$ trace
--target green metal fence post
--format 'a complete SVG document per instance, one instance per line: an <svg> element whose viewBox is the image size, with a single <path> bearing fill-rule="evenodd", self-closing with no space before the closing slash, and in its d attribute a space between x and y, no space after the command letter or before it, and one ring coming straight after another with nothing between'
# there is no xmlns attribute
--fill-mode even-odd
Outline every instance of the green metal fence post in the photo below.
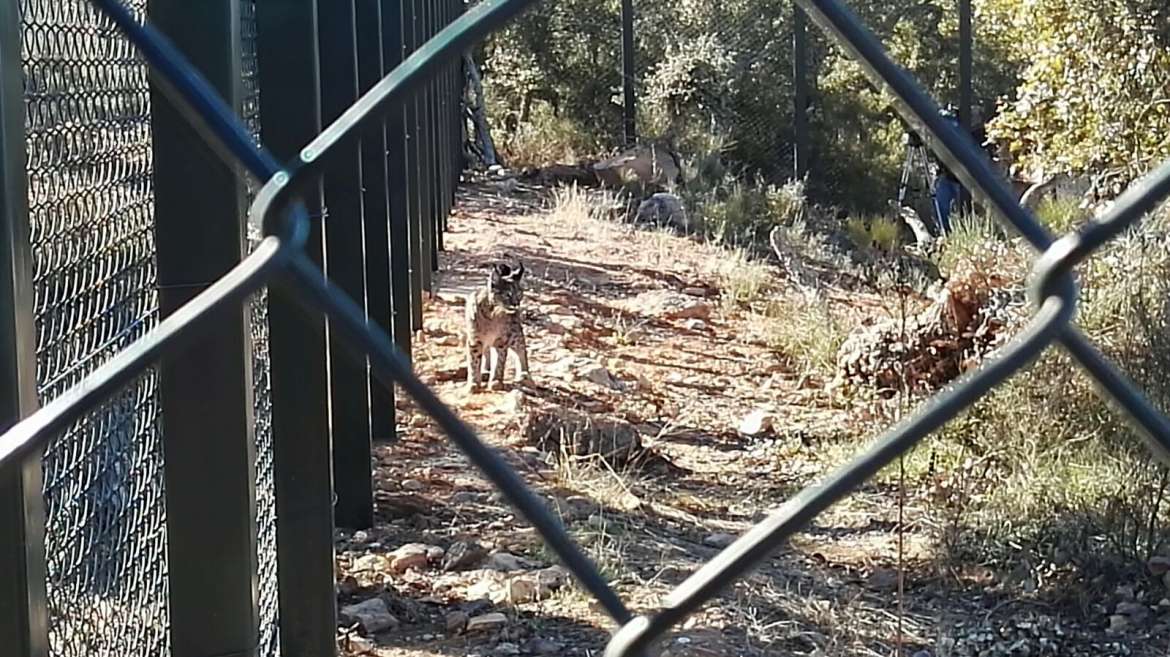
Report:
<svg viewBox="0 0 1170 657"><path fill-rule="evenodd" d="M388 188L390 220L391 305L394 340L399 349L409 358L411 354L412 334L412 276L409 217L410 217L406 111L404 106L398 105L387 115L386 124ZM405 45L403 34L403 0L382 0L383 50L385 70L391 70L403 61Z"/></svg>
<svg viewBox="0 0 1170 657"><path fill-rule="evenodd" d="M418 126L418 160L417 164L420 207L421 264L420 269L422 289L428 292L433 290L433 275L435 260L434 209L434 178L432 170L433 150L431 130L433 100L431 96L432 81L428 80L416 95L418 106L417 122ZM414 22L415 48L419 48L426 43L430 35L429 17L427 7L429 0L411 0L414 7Z"/></svg>
<svg viewBox="0 0 1170 657"><path fill-rule="evenodd" d="M429 267L424 267L424 250L426 243L424 239L425 214L422 208L424 193L422 182L425 176L421 175L421 137L420 124L421 108L420 95L416 93L405 101L407 176L408 183L409 231L411 274L411 325L413 330L420 330L422 326L422 292L429 289ZM420 44L417 23L417 0L401 0L404 44L404 57L412 53Z"/></svg>
<svg viewBox="0 0 1170 657"><path fill-rule="evenodd" d="M636 86L634 9L633 0L621 0L622 43L623 81L623 123L625 144L630 145L637 141L636 119Z"/></svg>
<svg viewBox="0 0 1170 657"><path fill-rule="evenodd" d="M959 116L960 122L964 129L970 131L972 127L973 76L973 53L972 10L971 0L959 0ZM970 192L964 186L959 201L959 207L964 212L969 212L971 200Z"/></svg>
<svg viewBox="0 0 1170 657"><path fill-rule="evenodd" d="M19 0L0 0L0 433L36 409L36 341L33 311L33 272L26 177L25 106L22 83ZM40 452L35 453L19 466L0 470L0 645L7 645L14 657L46 657L48 653L48 620L46 596L44 525Z"/></svg>
<svg viewBox="0 0 1170 657"><path fill-rule="evenodd" d="M794 115L793 124L794 146L794 174L796 179L800 180L804 178L808 170L809 143L808 124L808 112L809 98L808 91L807 20L806 14L799 6L793 5L793 47Z"/></svg>
<svg viewBox="0 0 1170 657"><path fill-rule="evenodd" d="M281 648L282 657L329 657L336 653L336 605L334 574L332 448L328 412L327 351L324 314L306 310L293 298L295 292L279 285L270 287L268 311L277 521ZM289 161L321 130L317 13L317 0L259 0L257 8L261 130L264 143L280 160ZM321 221L314 221L304 250L319 267L323 262L323 233ZM301 193L309 212L318 217L322 212L322 191L320 183Z"/></svg>
<svg viewBox="0 0 1170 657"><path fill-rule="evenodd" d="M450 175L452 182L450 193L450 204L453 210L457 201L457 194L462 172L464 167L463 153L462 128L464 120L463 108L464 90L465 81L462 66L462 61L458 59L452 62L451 70L452 90L454 105L450 115L452 142L450 149L450 157L452 164ZM464 7L461 0L448 0L451 10L451 21L457 20L462 13Z"/></svg>
<svg viewBox="0 0 1170 657"><path fill-rule="evenodd" d="M257 589L258 585L255 458L249 318L242 308L235 308L206 329L188 348L162 359L158 368L166 474L170 632L173 656L256 655L258 628ZM245 253L244 185L233 169L225 165L157 86L151 85L155 226L160 314L166 318L238 263ZM242 105L240 0L218 0L196 4L181 0L150 0L148 18L161 29L238 112Z"/></svg>
<svg viewBox="0 0 1170 657"><path fill-rule="evenodd" d="M442 218L442 196L443 182L440 174L441 158L439 131L439 122L441 98L439 92L440 76L433 76L427 86L427 95L429 99L430 110L428 118L428 134L429 174L432 179L431 191L432 199L431 223L432 227L432 270L437 271L439 267L437 253L443 249ZM426 23L426 35L428 39L438 32L440 26L437 11L438 0L424 0Z"/></svg>
<svg viewBox="0 0 1170 657"><path fill-rule="evenodd" d="M373 505L368 368L365 363L358 364L346 353L346 347L330 335L330 353L331 421L333 441L334 487L336 494L335 521L338 526L354 529L369 528L373 522ZM324 175L326 216L325 220L326 270L331 280L361 305L366 302L363 227L362 175L359 145L329 162ZM322 116L323 124L330 124L355 102L358 96L355 11L354 0L333 0L318 5L319 47Z"/></svg>
<svg viewBox="0 0 1170 657"><path fill-rule="evenodd" d="M384 123L379 129L363 138L361 148L365 220L367 305L370 319L389 334L392 334L391 302L387 147ZM364 93L374 86L384 74L382 24L380 0L357 0L356 9L359 92ZM393 390L371 376L370 381L370 399L371 437L377 440L392 440L395 435L395 411Z"/></svg>

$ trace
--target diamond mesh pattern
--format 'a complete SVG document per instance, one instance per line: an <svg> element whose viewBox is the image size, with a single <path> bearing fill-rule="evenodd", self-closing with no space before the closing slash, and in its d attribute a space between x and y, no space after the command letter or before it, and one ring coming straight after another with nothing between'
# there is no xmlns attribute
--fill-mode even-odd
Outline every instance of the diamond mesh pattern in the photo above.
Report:
<svg viewBox="0 0 1170 657"><path fill-rule="evenodd" d="M253 298L250 303L253 369L253 387L256 454L256 501L258 530L259 598L260 636L258 650L259 657L277 657L280 653L278 625L279 611L276 541L276 510L273 471L273 445L271 419L270 375L268 343L267 294L263 290ZM241 3L244 100L242 111L244 119L259 144L260 131L256 9L255 0L246 0ZM248 227L249 250L255 248L262 235ZM248 196L250 201L258 187L248 179Z"/></svg>
<svg viewBox="0 0 1170 657"><path fill-rule="evenodd" d="M157 320L154 259L150 106L146 71L127 40L83 0L25 0L21 1L31 230L34 272L38 391L43 403L52 399L148 330ZM169 655L163 465L156 375L151 370L51 443L43 456L51 651L53 655ZM138 14L145 12L145 0L130 3Z"/></svg>

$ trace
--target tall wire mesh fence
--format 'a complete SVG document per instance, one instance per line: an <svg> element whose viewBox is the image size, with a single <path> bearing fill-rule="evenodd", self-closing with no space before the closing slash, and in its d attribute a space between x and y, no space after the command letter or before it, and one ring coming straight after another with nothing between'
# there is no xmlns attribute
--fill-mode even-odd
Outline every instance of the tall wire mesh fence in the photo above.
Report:
<svg viewBox="0 0 1170 657"><path fill-rule="evenodd" d="M147 71L128 40L85 0L28 0L21 3L26 104L28 187L34 271L38 393L43 403L54 398L153 327L158 317L154 253L150 105ZM51 652L61 656L104 654L166 655L168 651L164 481L156 375L150 368L123 390L51 442L43 459ZM145 0L131 4L138 16L145 12Z"/></svg>
<svg viewBox="0 0 1170 657"><path fill-rule="evenodd" d="M267 292L262 291L252 297L249 306L251 335L256 483L256 504L259 593L258 597L260 629L258 653L261 657L276 657L280 654L277 561L276 511L272 419L268 341ZM258 71L256 0L244 0L241 4L242 79L244 91L242 117L256 141L260 144L260 89ZM258 228L249 224L247 238L249 252L254 250L263 237ZM247 199L250 205L258 189L251 177L246 177Z"/></svg>

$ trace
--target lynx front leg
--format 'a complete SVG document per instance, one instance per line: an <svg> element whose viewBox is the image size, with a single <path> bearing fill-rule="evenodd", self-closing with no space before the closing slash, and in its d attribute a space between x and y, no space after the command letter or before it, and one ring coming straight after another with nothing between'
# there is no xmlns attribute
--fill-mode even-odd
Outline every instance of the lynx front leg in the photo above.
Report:
<svg viewBox="0 0 1170 657"><path fill-rule="evenodd" d="M524 382L532 382L527 356L526 343L522 336L521 339L515 341L511 347L511 351L515 353L517 362L517 368L515 372L517 381Z"/></svg>
<svg viewBox="0 0 1170 657"><path fill-rule="evenodd" d="M502 376L506 358L506 353L501 353L501 350L493 346L488 349L491 356L489 373L487 386L488 390L493 390L497 381L502 381Z"/></svg>
<svg viewBox="0 0 1170 657"><path fill-rule="evenodd" d="M471 390L477 389L482 377L482 360L485 354L481 345L469 342L466 349L467 363L467 387Z"/></svg>

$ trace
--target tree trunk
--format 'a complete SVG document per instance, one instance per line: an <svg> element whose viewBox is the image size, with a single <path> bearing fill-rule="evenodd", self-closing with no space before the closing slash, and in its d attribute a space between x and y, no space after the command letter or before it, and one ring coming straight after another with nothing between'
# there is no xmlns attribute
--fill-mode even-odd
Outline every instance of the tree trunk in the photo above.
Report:
<svg viewBox="0 0 1170 657"><path fill-rule="evenodd" d="M496 165L499 161L490 132L486 114L486 106L481 78L477 67L470 54L464 54L464 69L474 95L474 103L472 107L473 120L475 124L477 136L484 159L484 163L488 166Z"/></svg>

